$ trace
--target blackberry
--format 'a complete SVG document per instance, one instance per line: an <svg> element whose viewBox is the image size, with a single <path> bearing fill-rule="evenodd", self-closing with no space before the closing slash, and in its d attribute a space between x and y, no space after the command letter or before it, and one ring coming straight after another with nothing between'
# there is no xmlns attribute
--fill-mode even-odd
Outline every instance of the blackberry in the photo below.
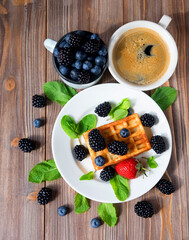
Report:
<svg viewBox="0 0 189 240"><path fill-rule="evenodd" d="M101 117L105 117L108 116L109 113L111 109L111 106L109 102L105 102L101 104L100 104L96 107L94 112L99 116Z"/></svg>
<svg viewBox="0 0 189 240"><path fill-rule="evenodd" d="M171 182L166 179L162 179L156 184L156 188L162 192L164 194L165 194L169 195L175 191L174 187Z"/></svg>
<svg viewBox="0 0 189 240"><path fill-rule="evenodd" d="M20 139L20 140L18 145L20 149L24 152L30 152L35 149L35 147L34 143L31 139L27 138L24 138Z"/></svg>
<svg viewBox="0 0 189 240"><path fill-rule="evenodd" d="M73 150L74 157L78 160L81 161L85 158L86 158L86 157L88 153L88 149L86 148L84 147L86 146L80 145L76 145Z"/></svg>
<svg viewBox="0 0 189 240"><path fill-rule="evenodd" d="M100 175L100 179L107 182L108 181L112 178L113 178L115 173L115 169L110 166L105 167L101 172Z"/></svg>
<svg viewBox="0 0 189 240"><path fill-rule="evenodd" d="M126 143L122 141L122 142L114 140L115 141L110 142L108 145L108 151L113 154L120 155L122 156L126 154L128 150L128 147Z"/></svg>
<svg viewBox="0 0 189 240"><path fill-rule="evenodd" d="M68 42L71 47L76 48L80 47L83 41L83 40L82 36L75 33L73 33L70 37Z"/></svg>
<svg viewBox="0 0 189 240"><path fill-rule="evenodd" d="M90 82L90 73L86 71L81 71L78 75L78 82L82 84L85 84Z"/></svg>
<svg viewBox="0 0 189 240"><path fill-rule="evenodd" d="M135 204L134 209L135 213L139 216L145 218L151 218L154 213L153 207L152 204L146 201L140 201L142 202L137 202L137 204Z"/></svg>
<svg viewBox="0 0 189 240"><path fill-rule="evenodd" d="M45 97L44 97L41 95L34 95L32 98L32 106L37 108L41 108L46 106L46 101Z"/></svg>
<svg viewBox="0 0 189 240"><path fill-rule="evenodd" d="M97 53L100 49L100 47L101 45L99 40L95 39L91 39L87 41L83 46L84 51L87 53L93 54Z"/></svg>
<svg viewBox="0 0 189 240"><path fill-rule="evenodd" d="M146 113L140 117L141 123L142 121L143 126L150 127L151 128L155 123L155 118L150 114Z"/></svg>
<svg viewBox="0 0 189 240"><path fill-rule="evenodd" d="M52 196L52 190L49 188L43 187L45 188L42 188L38 194L37 199L38 203L42 205L45 205L46 204L51 200Z"/></svg>
<svg viewBox="0 0 189 240"><path fill-rule="evenodd" d="M165 144L163 137L162 137L158 135L152 137L150 142L151 144L152 149L158 154L159 154L163 153L166 149Z"/></svg>
<svg viewBox="0 0 189 240"><path fill-rule="evenodd" d="M102 150L106 148L106 144L104 139L100 133L101 132L97 129L94 129L90 131L88 135L89 139L89 144L92 149L96 152Z"/></svg>
<svg viewBox="0 0 189 240"><path fill-rule="evenodd" d="M74 60L74 53L72 49L70 48L65 47L61 49L60 50L58 55L58 59L57 57L59 64L60 65L68 66L70 65L74 62L75 58Z"/></svg>

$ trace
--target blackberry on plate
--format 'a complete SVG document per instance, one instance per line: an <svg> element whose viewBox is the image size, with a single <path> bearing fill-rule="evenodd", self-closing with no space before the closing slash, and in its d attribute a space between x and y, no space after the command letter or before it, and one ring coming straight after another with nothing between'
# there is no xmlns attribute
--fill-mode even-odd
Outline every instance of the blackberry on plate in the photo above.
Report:
<svg viewBox="0 0 189 240"><path fill-rule="evenodd" d="M105 164L105 160L103 156L97 156L95 159L95 164L98 166L103 166Z"/></svg>
<svg viewBox="0 0 189 240"><path fill-rule="evenodd" d="M19 144L18 145L20 149L24 152L28 152L28 153L35 149L35 147L34 143L31 139L27 138L23 138L19 140Z"/></svg>
<svg viewBox="0 0 189 240"><path fill-rule="evenodd" d="M86 158L86 157L88 154L88 150L85 146L81 145L76 145L73 150L74 157L78 160L81 161L85 158Z"/></svg>
<svg viewBox="0 0 189 240"><path fill-rule="evenodd" d="M164 194L165 194L169 195L175 191L173 184L168 180L166 179L162 179L156 184L156 188Z"/></svg>
<svg viewBox="0 0 189 240"><path fill-rule="evenodd" d="M38 203L42 205L45 205L46 204L51 200L52 196L52 190L49 188L43 187L45 188L42 188L38 194L37 199Z"/></svg>
<svg viewBox="0 0 189 240"><path fill-rule="evenodd" d="M150 141L152 149L158 154L159 154L163 153L166 149L165 144L163 137L162 137L158 135L154 136L152 136L151 141Z"/></svg>
<svg viewBox="0 0 189 240"><path fill-rule="evenodd" d="M100 179L107 182L108 181L113 178L115 173L115 169L110 166L108 166L104 168L100 173Z"/></svg>
<svg viewBox="0 0 189 240"><path fill-rule="evenodd" d="M108 151L113 154L120 155L122 156L126 154L128 150L128 147L126 143L122 141L122 142L114 140L115 141L110 142L108 145Z"/></svg>
<svg viewBox="0 0 189 240"><path fill-rule="evenodd" d="M87 41L83 46L84 51L87 53L95 54L96 53L100 50L101 45L99 40L95 39L91 39Z"/></svg>
<svg viewBox="0 0 189 240"><path fill-rule="evenodd" d="M75 60L74 57L74 53L72 49L67 47L63 47L65 48L61 48L58 55L57 59L59 64L62 65L67 66L71 65L74 61Z"/></svg>
<svg viewBox="0 0 189 240"><path fill-rule="evenodd" d="M85 84L90 82L90 77L91 79L90 73L86 71L81 71L78 75L78 82L81 84Z"/></svg>
<svg viewBox="0 0 189 240"><path fill-rule="evenodd" d="M88 135L89 139L89 144L92 149L96 152L102 150L106 148L106 145L105 140L98 129L94 129L90 131Z"/></svg>
<svg viewBox="0 0 189 240"><path fill-rule="evenodd" d="M69 45L74 48L76 48L80 47L83 41L83 39L81 35L74 33L70 36L70 37L68 41Z"/></svg>
<svg viewBox="0 0 189 240"><path fill-rule="evenodd" d="M44 97L41 95L34 95L32 98L32 106L37 108L41 108L46 106L46 101L45 97Z"/></svg>
<svg viewBox="0 0 189 240"><path fill-rule="evenodd" d="M142 121L143 126L150 127L152 127L155 123L155 118L150 114L146 113L140 117L141 123Z"/></svg>
<svg viewBox="0 0 189 240"><path fill-rule="evenodd" d="M135 213L139 216L145 218L151 218L154 213L153 207L152 204L146 201L140 201L142 202L137 202L137 204L135 204L134 209Z"/></svg>
<svg viewBox="0 0 189 240"><path fill-rule="evenodd" d="M108 116L109 113L111 109L111 106L109 102L105 102L100 104L95 108L95 111L94 111L97 115L101 117L105 117Z"/></svg>

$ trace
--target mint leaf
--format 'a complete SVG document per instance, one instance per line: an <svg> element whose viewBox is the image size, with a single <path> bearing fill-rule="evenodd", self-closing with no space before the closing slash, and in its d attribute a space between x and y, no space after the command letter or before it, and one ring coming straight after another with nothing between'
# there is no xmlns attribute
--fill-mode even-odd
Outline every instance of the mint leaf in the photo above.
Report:
<svg viewBox="0 0 189 240"><path fill-rule="evenodd" d="M79 214L86 212L90 207L89 206L88 201L85 197L78 193L77 193L75 197L74 204L75 204L75 208L74 211Z"/></svg>
<svg viewBox="0 0 189 240"><path fill-rule="evenodd" d="M177 90L171 87L167 87L165 86L163 87L157 88L154 93L153 93L151 97L159 106L163 111L167 109L170 105L172 105L176 98L177 94Z"/></svg>
<svg viewBox="0 0 189 240"><path fill-rule="evenodd" d="M118 200L123 201L125 201L128 197L130 192L129 183L128 185L128 180L125 178L121 176L116 173L115 174L114 176L111 180L110 178L110 183Z"/></svg>
<svg viewBox="0 0 189 240"><path fill-rule="evenodd" d="M87 115L81 119L77 125L76 130L79 134L80 135L81 135L85 132L91 129L96 127L97 119L95 115L93 114L89 114Z"/></svg>
<svg viewBox="0 0 189 240"><path fill-rule="evenodd" d="M101 218L106 224L110 226L114 226L117 222L118 219L116 215L116 211L115 208L112 203L102 203L98 206L97 211L98 209L98 213Z"/></svg>
<svg viewBox="0 0 189 240"><path fill-rule="evenodd" d="M71 117L67 115L64 115L61 120L61 125L63 129L68 136L72 138L78 138L79 136L77 132L76 131L77 125L74 119Z"/></svg>
<svg viewBox="0 0 189 240"><path fill-rule="evenodd" d="M115 121L118 120L119 120L127 116L128 115L128 111L126 110L128 110L130 106L130 102L129 99L125 98L126 99L123 99L121 103L119 103L116 107L112 108L109 114L111 118L115 120Z"/></svg>
<svg viewBox="0 0 189 240"><path fill-rule="evenodd" d="M40 163L35 165L30 171L29 174L28 181L34 183L41 183L43 181L52 181L57 179L61 177L61 176L58 170L54 161L54 159L52 159L48 161L44 161Z"/></svg>
<svg viewBox="0 0 189 240"><path fill-rule="evenodd" d="M147 159L147 164L148 164L150 168L156 168L158 165L156 161L155 162L155 158L156 157L152 156L148 158Z"/></svg>
<svg viewBox="0 0 189 240"><path fill-rule="evenodd" d="M68 86L67 86L61 82L55 81L51 81L44 84L43 87L44 92L47 97L48 98L52 101L56 101L57 102L63 106L77 93L74 89Z"/></svg>
<svg viewBox="0 0 189 240"><path fill-rule="evenodd" d="M75 120L71 117L67 115L63 116L63 117L61 120L61 125L63 129L68 136L72 138L79 138L82 134L88 130L89 130L96 127L96 124L97 120L95 115L93 114L88 114L80 120L78 124L76 124Z"/></svg>
<svg viewBox="0 0 189 240"><path fill-rule="evenodd" d="M95 172L91 171L88 173L83 175L78 179L81 180L92 180L94 177L94 173Z"/></svg>

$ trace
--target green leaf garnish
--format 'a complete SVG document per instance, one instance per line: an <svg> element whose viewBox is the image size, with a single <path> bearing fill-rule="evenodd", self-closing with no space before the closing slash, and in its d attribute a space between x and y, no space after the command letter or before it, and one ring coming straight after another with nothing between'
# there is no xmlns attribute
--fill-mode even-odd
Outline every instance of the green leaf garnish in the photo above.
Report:
<svg viewBox="0 0 189 240"><path fill-rule="evenodd" d="M125 201L128 197L130 192L129 183L128 185L128 180L125 178L121 176L116 173L115 174L114 176L111 180L110 178L110 183L118 200L123 201Z"/></svg>
<svg viewBox="0 0 189 240"><path fill-rule="evenodd" d="M49 81L51 82L46 82L43 86L43 88L44 92L47 97L48 98L52 101L54 101L62 105L63 106L77 93L74 89L68 86L67 86L61 82L55 81Z"/></svg>
<svg viewBox="0 0 189 240"><path fill-rule="evenodd" d="M157 88L154 93L153 93L151 97L159 106L163 111L167 109L175 100L177 95L177 90L171 87L164 86L164 87Z"/></svg>
<svg viewBox="0 0 189 240"><path fill-rule="evenodd" d="M61 176L58 170L54 161L54 159L52 159L48 161L44 161L38 164L37 164L30 170L28 178L28 181L34 183L41 183L43 181L52 181L57 179L61 177Z"/></svg>
<svg viewBox="0 0 189 240"><path fill-rule="evenodd" d="M92 180L94 177L94 173L95 172L91 171L88 173L83 175L78 179L81 180Z"/></svg>
<svg viewBox="0 0 189 240"><path fill-rule="evenodd" d="M99 215L104 222L108 225L112 227L113 225L114 227L117 222L118 218L119 217L117 217L115 208L112 203L102 203L98 206L97 210Z"/></svg>
<svg viewBox="0 0 189 240"><path fill-rule="evenodd" d="M157 168L158 165L156 161L155 162L155 158L156 157L152 156L148 158L147 159L147 163L150 168Z"/></svg>
<svg viewBox="0 0 189 240"><path fill-rule="evenodd" d="M77 193L75 197L74 204L75 204L75 208L74 211L79 214L86 212L90 207L88 201L85 197L78 193Z"/></svg>
<svg viewBox="0 0 189 240"><path fill-rule="evenodd" d="M72 138L78 138L85 132L91 129L96 127L96 124L97 120L95 115L93 114L89 114L84 117L76 124L75 120L71 117L67 115L63 116L61 120L61 125L63 129L68 136Z"/></svg>
<svg viewBox="0 0 189 240"><path fill-rule="evenodd" d="M126 117L128 114L128 110L130 106L130 102L129 99L125 98L126 99L123 99L121 103L119 103L116 107L112 108L109 114L111 118L115 120L115 121L118 120L119 120Z"/></svg>

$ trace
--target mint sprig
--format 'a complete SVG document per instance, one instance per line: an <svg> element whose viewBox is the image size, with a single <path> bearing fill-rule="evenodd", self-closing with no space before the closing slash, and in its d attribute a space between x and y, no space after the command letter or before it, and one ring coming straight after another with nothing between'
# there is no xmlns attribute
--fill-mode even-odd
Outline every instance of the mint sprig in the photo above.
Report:
<svg viewBox="0 0 189 240"><path fill-rule="evenodd" d="M110 183L118 200L123 201L124 201L128 198L130 191L129 184L127 179L121 176L116 173L115 174L114 176L111 180L110 178Z"/></svg>
<svg viewBox="0 0 189 240"><path fill-rule="evenodd" d="M157 168L158 165L156 161L155 162L155 158L156 157L152 156L148 158L147 159L147 163L150 168Z"/></svg>
<svg viewBox="0 0 189 240"><path fill-rule="evenodd" d="M93 114L89 114L84 117L76 124L75 120L71 117L67 115L64 115L61 120L61 125L63 129L68 136L72 138L78 138L85 132L91 129L96 127L96 124L97 120L95 115Z"/></svg>
<svg viewBox="0 0 189 240"><path fill-rule="evenodd" d="M116 107L112 108L109 114L110 117L116 121L126 117L128 114L128 110L130 107L130 103L129 99L125 98L126 99L123 99L121 103L119 103Z"/></svg>
<svg viewBox="0 0 189 240"><path fill-rule="evenodd" d="M75 208L74 211L79 214L86 212L90 207L88 201L85 197L78 193L77 193L75 197L74 204L75 204Z"/></svg>
<svg viewBox="0 0 189 240"><path fill-rule="evenodd" d="M42 162L37 164L30 170L28 178L28 181L34 183L40 183L44 181L52 181L57 179L61 177L61 176L58 170L54 161L54 159L52 159L48 161L44 161Z"/></svg>
<svg viewBox="0 0 189 240"><path fill-rule="evenodd" d="M83 180L92 180L94 177L94 173L95 172L91 171L88 173L83 175L78 179L82 181Z"/></svg>
<svg viewBox="0 0 189 240"><path fill-rule="evenodd" d="M45 94L50 100L54 102L54 101L58 103L63 106L77 93L74 89L68 86L67 86L61 82L55 81L49 81L51 82L47 82L43 85L43 89Z"/></svg>
<svg viewBox="0 0 189 240"><path fill-rule="evenodd" d="M119 217L117 217L115 208L112 203L102 203L98 206L97 210L99 215L104 222L108 225L112 227L113 225L114 227L117 222L118 218Z"/></svg>

